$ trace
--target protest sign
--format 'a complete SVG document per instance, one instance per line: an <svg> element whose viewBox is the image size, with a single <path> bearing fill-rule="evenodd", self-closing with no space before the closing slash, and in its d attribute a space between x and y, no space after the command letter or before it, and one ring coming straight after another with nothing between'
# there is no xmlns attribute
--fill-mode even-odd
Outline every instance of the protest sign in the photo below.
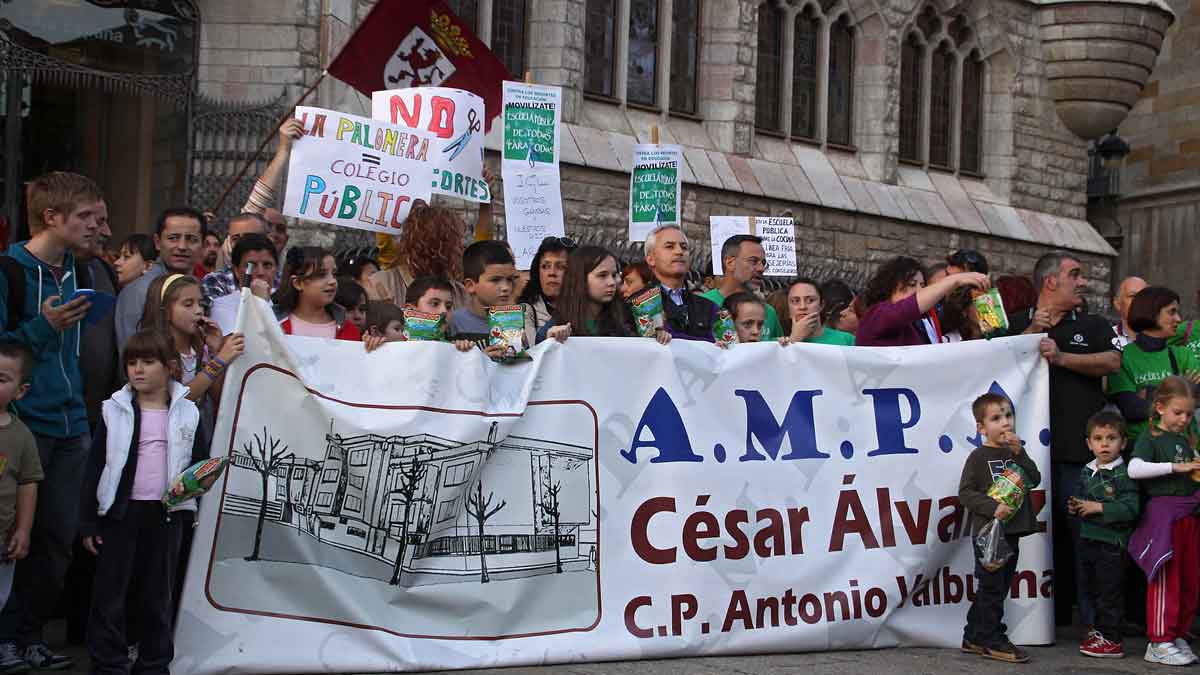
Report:
<svg viewBox="0 0 1200 675"><path fill-rule="evenodd" d="M969 404L984 391L1003 393L1014 402L1016 430L1045 479L1028 497L1041 531L1024 538L1005 618L1014 643L1049 644L1054 638L1050 556L1048 368L1034 335L937 346L863 349L820 345L741 344L725 351L697 342L607 338L544 342L522 364L504 365L433 342L391 343L368 355L358 343L284 336L266 306L244 302L237 327L246 337L246 351L228 370L212 449L231 463L202 504L176 631L175 675L239 672L370 672L516 666L583 661L911 646L957 648L974 587L971 520L957 499L960 470L979 439Z"/></svg>
<svg viewBox="0 0 1200 675"><path fill-rule="evenodd" d="M504 131L501 169L504 188L506 238L514 252L519 270L528 270L540 244L546 236L565 236L560 188L559 151L561 108L561 88L505 81L503 85L503 111Z"/></svg>
<svg viewBox="0 0 1200 675"><path fill-rule="evenodd" d="M710 216L710 240L712 252L713 275L720 276L724 274L723 265L722 249L726 240L733 236L750 234L750 218L745 216Z"/></svg>
<svg viewBox="0 0 1200 675"><path fill-rule="evenodd" d="M389 234L399 234L414 200L430 201L431 188L433 137L426 132L398 127L376 120L313 107L296 107L295 115L304 126L304 136L296 140L291 154L283 213L289 216Z"/></svg>
<svg viewBox="0 0 1200 675"><path fill-rule="evenodd" d="M484 100L473 93L457 89L438 87L413 87L372 92L372 117L399 127L428 133L436 139L431 143L430 158L433 165L432 192L458 197L472 202L491 203L490 189L482 175L484 143L482 127L484 116Z"/></svg>
<svg viewBox="0 0 1200 675"><path fill-rule="evenodd" d="M649 233L663 224L680 224L681 164L683 160L681 147L677 145L661 145L639 144L634 146L633 165L630 182L630 216L629 241L644 241Z"/></svg>
<svg viewBox="0 0 1200 675"><path fill-rule="evenodd" d="M745 216L710 216L710 237L714 274L719 276L724 274L721 250L726 240L730 237L741 234L752 234L761 237L767 263L766 275L785 276L795 276L797 272L797 262L795 248L795 231L793 219L784 217L753 217Z"/></svg>

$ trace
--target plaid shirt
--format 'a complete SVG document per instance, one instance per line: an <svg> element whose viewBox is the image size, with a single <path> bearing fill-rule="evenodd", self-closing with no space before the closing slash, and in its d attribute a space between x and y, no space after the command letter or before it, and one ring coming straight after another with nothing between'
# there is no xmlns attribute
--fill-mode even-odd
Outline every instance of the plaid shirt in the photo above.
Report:
<svg viewBox="0 0 1200 675"><path fill-rule="evenodd" d="M231 267L226 267L225 269L206 274L201 281L202 296L201 304L206 314L210 313L212 304L215 299L238 291L239 287Z"/></svg>

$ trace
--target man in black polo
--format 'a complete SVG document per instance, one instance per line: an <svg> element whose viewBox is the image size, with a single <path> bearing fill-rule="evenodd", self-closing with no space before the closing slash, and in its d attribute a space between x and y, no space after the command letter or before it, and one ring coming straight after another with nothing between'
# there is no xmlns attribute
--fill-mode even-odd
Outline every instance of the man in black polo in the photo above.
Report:
<svg viewBox="0 0 1200 675"><path fill-rule="evenodd" d="M1053 504L1056 623L1069 625L1072 620L1072 599L1078 599L1084 624L1093 624L1093 613L1082 591L1082 575L1074 553L1079 543L1078 521L1066 513L1066 502L1085 464L1093 459L1086 443L1086 420L1106 404L1102 378L1119 370L1122 357L1112 344L1112 329L1102 317L1086 314L1081 309L1086 282L1080 261L1067 252L1053 251L1042 256L1035 265L1033 282L1038 294L1036 306L1030 310L1009 315L1010 334L1048 334L1040 343L1041 354L1050 364L1051 473Z"/></svg>

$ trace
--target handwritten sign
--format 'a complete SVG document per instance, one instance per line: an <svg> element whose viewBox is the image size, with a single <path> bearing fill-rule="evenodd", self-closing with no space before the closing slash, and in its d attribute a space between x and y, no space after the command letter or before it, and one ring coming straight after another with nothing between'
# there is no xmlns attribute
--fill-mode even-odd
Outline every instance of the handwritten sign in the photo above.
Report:
<svg viewBox="0 0 1200 675"><path fill-rule="evenodd" d="M290 159L284 211L285 215L337 225L398 235L415 199L429 201L431 196L432 154L435 150L434 137L427 133L335 111L311 107L297 107L294 116L302 122L305 134L296 141Z"/></svg>
<svg viewBox="0 0 1200 675"><path fill-rule="evenodd" d="M661 145L639 144L634 146L633 169L631 173L630 194L630 216L629 241L644 241L649 233L663 224L680 224L680 166L682 162L682 151L679 145Z"/></svg>
<svg viewBox="0 0 1200 675"><path fill-rule="evenodd" d="M798 275L795 242L795 229L793 219L784 217L753 217L753 229L750 216L710 216L710 235L714 275L724 275L721 251L726 240L733 236L755 234L761 238L768 266L765 274L771 276L794 276Z"/></svg>
<svg viewBox="0 0 1200 675"><path fill-rule="evenodd" d="M544 237L565 235L560 187L559 148L561 117L561 88L505 81L503 85L503 150L501 159L507 239L514 252L518 270L528 270Z"/></svg>
<svg viewBox="0 0 1200 675"><path fill-rule="evenodd" d="M432 192L458 197L473 202L489 203L492 197L486 181L482 178L484 142L484 100L472 92L441 87L413 87L373 92L372 98L372 118L404 128L428 134L435 138L431 143L430 157L433 167Z"/></svg>

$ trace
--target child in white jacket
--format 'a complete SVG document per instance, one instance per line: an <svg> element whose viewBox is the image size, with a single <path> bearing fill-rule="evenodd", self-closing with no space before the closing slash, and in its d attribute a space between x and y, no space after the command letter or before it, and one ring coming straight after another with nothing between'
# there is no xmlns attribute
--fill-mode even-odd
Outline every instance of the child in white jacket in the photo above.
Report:
<svg viewBox="0 0 1200 675"><path fill-rule="evenodd" d="M173 656L172 623L173 596L184 522L189 523L196 504L192 500L167 511L161 501L170 481L193 463L207 457L207 445L198 433L199 411L178 379L179 357L164 335L144 330L128 339L122 356L129 383L102 404L102 423L96 430L84 487L80 530L84 548L98 557L87 634L93 674L130 673L126 627L126 600L131 582L137 585L139 640L138 662L132 672L166 675Z"/></svg>

